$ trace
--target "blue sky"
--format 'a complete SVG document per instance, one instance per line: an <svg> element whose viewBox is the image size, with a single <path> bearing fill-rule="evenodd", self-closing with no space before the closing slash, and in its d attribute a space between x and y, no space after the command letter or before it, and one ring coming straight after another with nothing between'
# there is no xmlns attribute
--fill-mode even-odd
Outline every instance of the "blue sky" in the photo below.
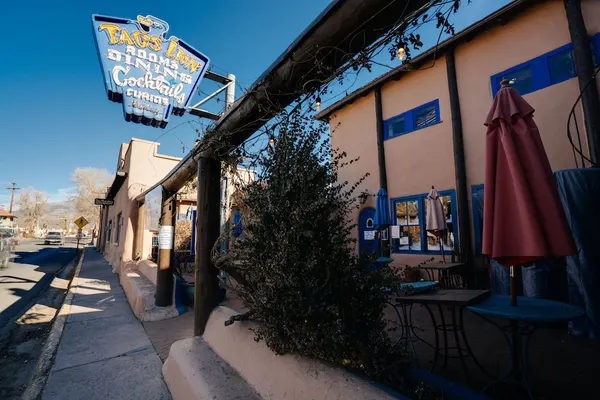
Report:
<svg viewBox="0 0 600 400"><path fill-rule="evenodd" d="M136 15L154 15L169 22L172 34L182 38L211 58L212 68L216 73L234 73L239 83L236 92L236 97L261 74L328 4L329 0L247 0L175 2L149 0L142 2L108 0L100 1L4 1L0 7L5 35L0 66L0 109L3 115L0 125L0 205L7 203L9 194L5 189L12 180L22 187L34 187L48 194L51 202L67 198L71 186L70 175L75 168L88 166L105 168L114 173L119 144L134 137L161 142L160 153L182 157L184 145L187 153L196 136L195 128L207 124L192 116L172 117L165 130L124 122L121 105L107 101L91 29L91 13L136 19ZM466 5L452 18L458 29L465 27L505 4L510 0L473 0L472 4ZM376 67L372 74L362 74L351 91L388 69L384 67ZM421 33L427 46L433 45L438 36L433 27L425 27ZM200 89L210 93L215 87L205 79ZM395 67L386 54L382 60ZM213 110L223 104L212 104ZM180 124L169 133L164 132Z"/></svg>

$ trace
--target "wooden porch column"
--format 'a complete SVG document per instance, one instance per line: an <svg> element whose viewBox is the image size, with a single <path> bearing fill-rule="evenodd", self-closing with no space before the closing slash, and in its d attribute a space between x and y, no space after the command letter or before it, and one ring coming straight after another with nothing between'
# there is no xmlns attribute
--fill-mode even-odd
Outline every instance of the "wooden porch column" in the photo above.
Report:
<svg viewBox="0 0 600 400"><path fill-rule="evenodd" d="M171 261L174 238L174 226L173 222L174 210L174 198L163 192L162 208L159 233L159 247L157 281L155 300L156 307L164 307L172 305L174 276L173 275L173 269Z"/></svg>
<svg viewBox="0 0 600 400"><path fill-rule="evenodd" d="M195 274L194 321L194 334L199 337L204 333L207 322L212 311L217 304L218 292L218 272L211 261L211 251L219 237L220 225L220 188L221 168L219 160L212 158L200 158L198 162L197 209L196 238Z"/></svg>
<svg viewBox="0 0 600 400"><path fill-rule="evenodd" d="M375 99L376 121L377 146L378 154L378 163L379 181L380 187L385 189L387 193L387 174L385 157L384 136L384 126L382 108L382 100L381 87L377 85L374 90ZM390 257L391 250L389 245L390 243L390 233L388 229L388 240L381 240L382 248L381 256L385 257ZM390 214L390 216L396 214Z"/></svg>
<svg viewBox="0 0 600 400"><path fill-rule="evenodd" d="M581 0L564 0L565 9L573 48L574 61L578 78L580 91L585 87L581 99L590 157L593 162L597 164L600 162L600 98L597 87L596 82L589 83L592 79L594 72L594 68L591 48L581 8Z"/></svg>
<svg viewBox="0 0 600 400"><path fill-rule="evenodd" d="M454 49L451 49L446 56L447 75L452 123L452 132L454 156L456 191L458 219L459 242L461 255L464 259L462 261L467 263L472 259L471 255L472 249L470 214L469 210L467 181L462 122L455 63Z"/></svg>

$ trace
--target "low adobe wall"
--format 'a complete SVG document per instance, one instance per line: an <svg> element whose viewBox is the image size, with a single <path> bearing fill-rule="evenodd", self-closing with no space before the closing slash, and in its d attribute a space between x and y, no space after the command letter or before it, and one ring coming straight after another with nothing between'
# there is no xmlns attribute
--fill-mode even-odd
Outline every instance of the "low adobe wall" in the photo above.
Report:
<svg viewBox="0 0 600 400"><path fill-rule="evenodd" d="M175 306L175 300L172 306L164 307L155 307L155 299L156 285L142 273L135 263L131 262L121 266L119 273L119 279L134 314L140 321L154 321L168 319L181 315Z"/></svg>
<svg viewBox="0 0 600 400"><path fill-rule="evenodd" d="M275 400L285 399L289 400L320 399L345 400L378 400L399 399L398 395L389 393L342 369L313 360L293 355L276 356L263 342L255 342L250 322L237 322L226 328L223 323L238 312L222 306L215 309L211 315L203 337L204 342L208 344L220 358L228 364L264 399ZM163 372L167 382L176 382L172 376L176 372L167 367L167 363L173 363L189 365L190 361L178 360L190 358L195 359L201 356L190 351L181 352L176 342L172 347ZM190 385L202 371L182 371L178 369L177 373L189 374L188 378L178 378L177 385ZM193 393L192 388L183 389L169 385L172 393ZM203 397L188 397L190 399ZM174 396L175 400L180 399Z"/></svg>
<svg viewBox="0 0 600 400"><path fill-rule="evenodd" d="M141 274L142 274L156 286L157 282L157 272L158 268L157 264L149 260L142 260L137 263L137 267Z"/></svg>
<svg viewBox="0 0 600 400"><path fill-rule="evenodd" d="M162 369L164 378L174 400L189 400L196 399L200 400L229 399L260 400L260 398L252 388L239 376L235 370L219 357L201 337L193 337L176 342L171 346L169 355Z"/></svg>

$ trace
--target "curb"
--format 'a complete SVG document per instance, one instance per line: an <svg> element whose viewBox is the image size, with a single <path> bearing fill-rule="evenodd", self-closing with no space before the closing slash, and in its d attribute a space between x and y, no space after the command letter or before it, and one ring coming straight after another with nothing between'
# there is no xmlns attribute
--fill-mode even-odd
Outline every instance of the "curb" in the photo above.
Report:
<svg viewBox="0 0 600 400"><path fill-rule="evenodd" d="M76 290L86 247L83 247L82 252L76 267L75 272L64 301L59 311L53 324L49 335L33 373L21 397L22 400L30 400L39 399L45 386L52 364L55 355L65 326L67 317L70 313L71 304Z"/></svg>

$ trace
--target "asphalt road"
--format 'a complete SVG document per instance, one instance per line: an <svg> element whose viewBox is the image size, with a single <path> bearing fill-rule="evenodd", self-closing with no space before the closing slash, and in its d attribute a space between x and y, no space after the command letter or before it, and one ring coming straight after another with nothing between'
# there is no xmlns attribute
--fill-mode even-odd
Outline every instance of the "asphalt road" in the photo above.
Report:
<svg viewBox="0 0 600 400"><path fill-rule="evenodd" d="M13 258L6 269L0 269L0 329L5 326L10 320L23 314L31 301L44 292L53 279L54 275L73 259L76 254L76 240L67 238L65 244L61 246L53 245L44 245L43 240L24 239L15 249Z"/></svg>

